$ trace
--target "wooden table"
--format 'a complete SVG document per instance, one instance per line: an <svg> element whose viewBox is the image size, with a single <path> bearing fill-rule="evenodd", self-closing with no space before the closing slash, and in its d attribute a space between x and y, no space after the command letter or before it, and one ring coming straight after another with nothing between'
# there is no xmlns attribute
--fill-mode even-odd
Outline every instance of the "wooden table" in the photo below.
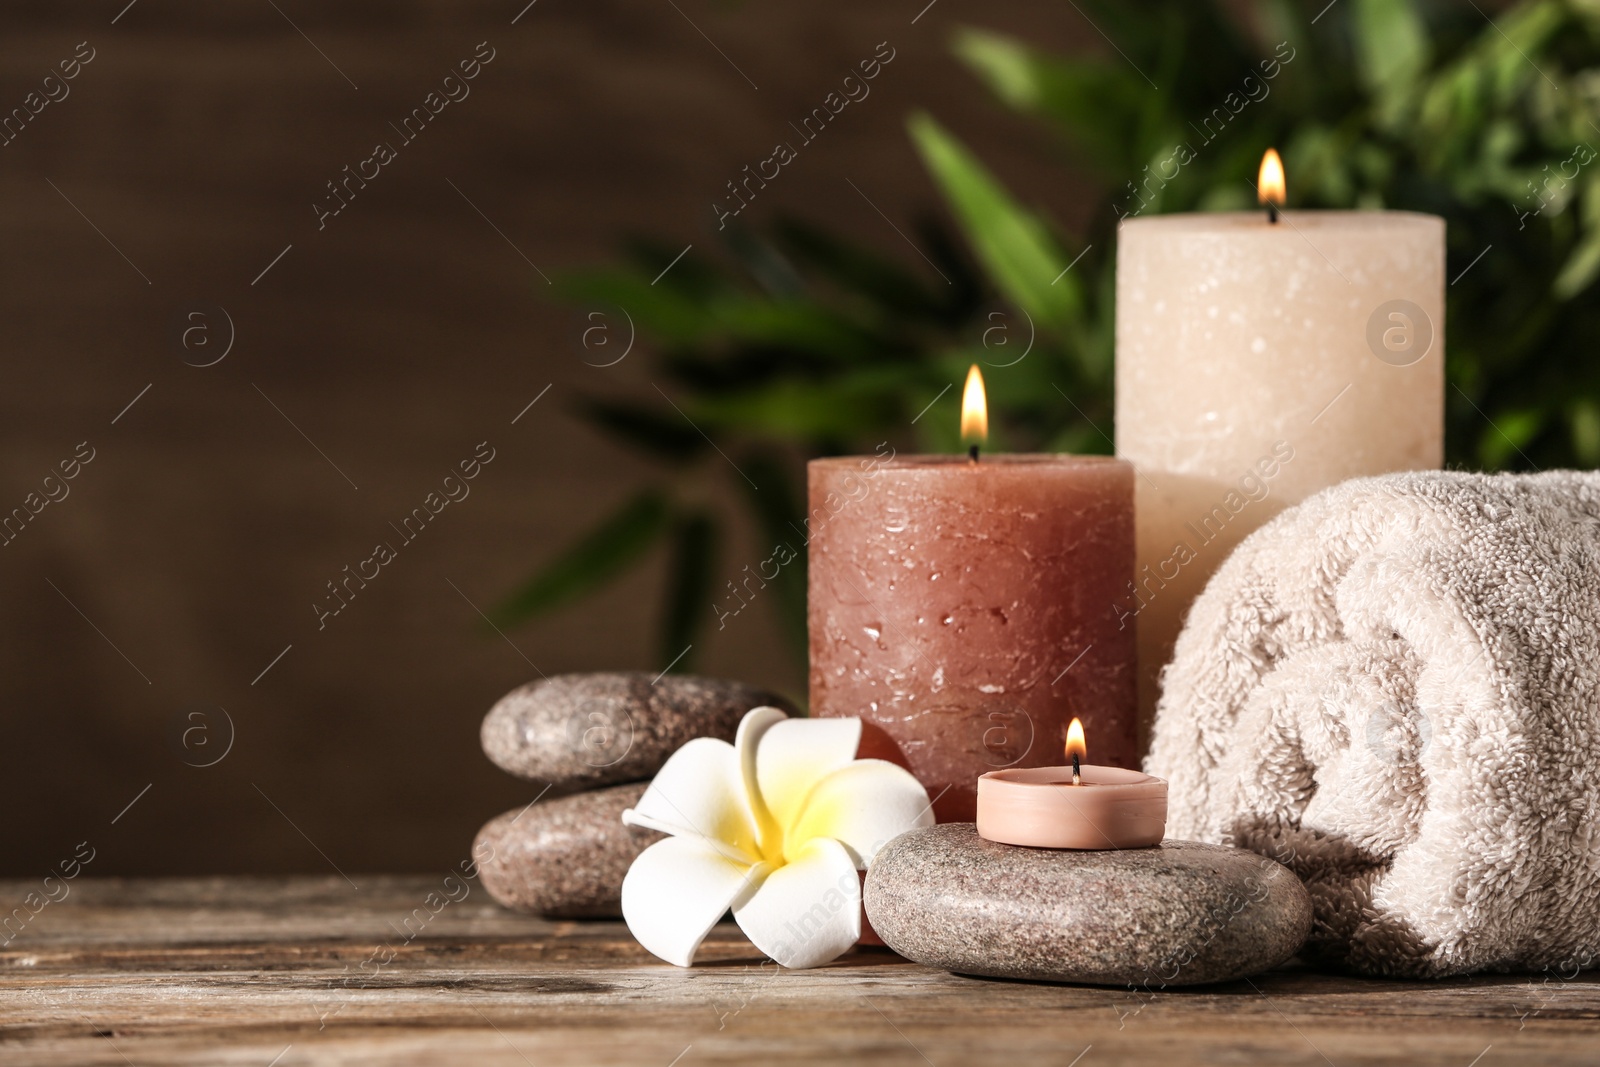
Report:
<svg viewBox="0 0 1600 1067"><path fill-rule="evenodd" d="M681 1065L741 1063L1082 1065L1135 1064L1442 1064L1450 1067L1600 1063L1600 971L1570 978L1492 977L1423 984L1331 977L1291 967L1244 982L1140 998L1128 991L969 979L908 963L882 950L860 950L823 969L788 973L763 960L730 924L712 933L703 965L687 971L661 964L639 949L619 922L544 922L503 911L474 883L447 882L422 877L299 878L125 881L79 878L65 897L1 933L0 1064L336 1064ZM0 882L0 904L13 909L40 883Z"/></svg>

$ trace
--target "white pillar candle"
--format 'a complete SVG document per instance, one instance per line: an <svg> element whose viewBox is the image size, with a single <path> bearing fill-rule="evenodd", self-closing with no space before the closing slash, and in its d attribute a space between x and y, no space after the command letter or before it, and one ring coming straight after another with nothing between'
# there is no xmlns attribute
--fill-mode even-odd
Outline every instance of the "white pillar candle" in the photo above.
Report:
<svg viewBox="0 0 1600 1067"><path fill-rule="evenodd" d="M1402 212L1292 211L1273 224L1261 213L1182 214L1126 220L1119 226L1116 301L1116 452L1136 466L1137 578L1116 610L1138 632L1141 718L1146 732L1158 693L1157 682L1191 601L1236 543L1274 514L1320 489L1355 476L1440 467L1443 455L1444 221L1433 216Z"/></svg>

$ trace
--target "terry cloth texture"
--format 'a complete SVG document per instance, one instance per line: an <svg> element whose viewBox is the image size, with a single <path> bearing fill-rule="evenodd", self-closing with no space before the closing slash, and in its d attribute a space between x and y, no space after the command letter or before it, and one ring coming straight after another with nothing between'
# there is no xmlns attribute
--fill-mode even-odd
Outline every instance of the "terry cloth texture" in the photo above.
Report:
<svg viewBox="0 0 1600 1067"><path fill-rule="evenodd" d="M1324 491L1282 514L1244 541L1195 601L1166 672L1147 770L1171 782L1169 836L1243 846L1282 861L1306 881L1317 920L1305 956L1367 974L1437 977L1473 972L1593 967L1600 952L1600 474L1571 472L1519 475L1419 472L1353 480Z"/></svg>

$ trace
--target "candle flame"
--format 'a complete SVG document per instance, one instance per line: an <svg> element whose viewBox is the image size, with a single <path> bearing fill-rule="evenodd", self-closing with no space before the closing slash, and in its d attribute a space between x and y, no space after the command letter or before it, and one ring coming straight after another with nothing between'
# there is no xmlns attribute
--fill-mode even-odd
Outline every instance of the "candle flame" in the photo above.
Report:
<svg viewBox="0 0 1600 1067"><path fill-rule="evenodd" d="M1258 199L1260 203L1283 206L1286 200L1286 183L1282 161L1275 148L1269 148L1262 159L1258 177Z"/></svg>
<svg viewBox="0 0 1600 1067"><path fill-rule="evenodd" d="M1065 747L1066 757L1069 763L1075 754L1082 761L1086 761L1087 753L1085 733L1080 719L1076 717L1070 723L1066 738Z"/></svg>
<svg viewBox="0 0 1600 1067"><path fill-rule="evenodd" d="M963 442L973 444L985 444L988 433L988 424L986 394L983 379L976 363L970 367L965 383L961 408L960 431Z"/></svg>

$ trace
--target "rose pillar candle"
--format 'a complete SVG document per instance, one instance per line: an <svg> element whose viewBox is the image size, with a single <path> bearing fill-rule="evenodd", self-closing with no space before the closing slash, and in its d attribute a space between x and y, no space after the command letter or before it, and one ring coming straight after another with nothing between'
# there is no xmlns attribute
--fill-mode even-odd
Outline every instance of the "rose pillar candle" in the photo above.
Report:
<svg viewBox="0 0 1600 1067"><path fill-rule="evenodd" d="M1325 487L1356 476L1441 466L1443 434L1444 222L1438 217L1401 212L1290 211L1274 224L1262 213L1172 215L1126 220L1119 226L1116 301L1116 452L1136 465L1138 560L1133 582L1118 593L1119 615L1138 631L1141 726L1146 736L1156 700L1159 670L1166 664L1190 603L1234 545L1278 511Z"/></svg>
<svg viewBox="0 0 1600 1067"><path fill-rule="evenodd" d="M909 768L927 788L939 821L971 821L975 814L977 777L991 770L1056 763L1068 721L1079 716L1096 738L1102 762L1132 767L1137 759L1133 631L1119 626L1111 604L1126 589L1133 567L1132 466L1115 458L1044 455L983 455L820 459L809 463L809 605L811 714L862 717L865 726L861 756L891 759Z"/></svg>

